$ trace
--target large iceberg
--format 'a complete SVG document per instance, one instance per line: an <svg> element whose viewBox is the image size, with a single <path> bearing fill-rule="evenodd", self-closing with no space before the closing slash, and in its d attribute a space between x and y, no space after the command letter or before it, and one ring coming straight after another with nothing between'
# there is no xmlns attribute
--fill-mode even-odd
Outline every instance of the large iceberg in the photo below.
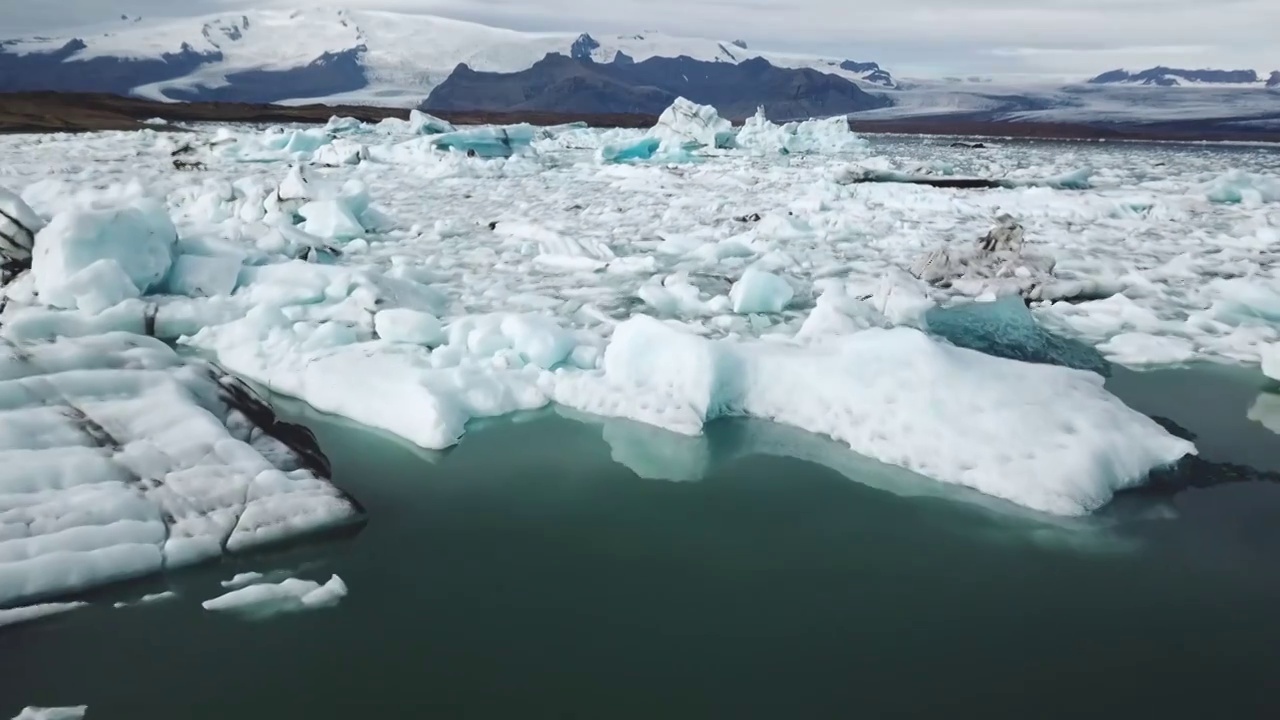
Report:
<svg viewBox="0 0 1280 720"><path fill-rule="evenodd" d="M852 131L845 116L776 125L767 119L763 108L759 108L755 116L749 118L737 132L735 140L736 146L758 152L790 154L856 152L865 150L868 146L867 142Z"/></svg>
<svg viewBox="0 0 1280 720"><path fill-rule="evenodd" d="M143 293L160 284L172 265L177 233L164 206L157 201L142 199L120 207L84 210L69 210L58 214L37 234L32 261L32 272L36 290L44 304L70 309L81 308L97 311Z"/></svg>
<svg viewBox="0 0 1280 720"><path fill-rule="evenodd" d="M1152 469L1170 465L1195 451L1194 445L1172 435L1107 392L1099 374L998 358L936 342L914 328L870 329L807 348L778 343L718 341L697 337L645 316L634 316L617 326L598 373L561 373L553 391L555 399L566 406L598 415L629 418L687 434L699 434L706 423L722 416L750 416L787 424L843 442L856 452L945 482L964 486L1047 513L1079 516L1103 506L1117 491L1141 484Z"/></svg>
<svg viewBox="0 0 1280 720"><path fill-rule="evenodd" d="M143 336L121 333L33 342L14 337L16 330L9 327L0 342L0 546L0 606L7 606L187 565L351 522L361 515L357 504L325 479L327 464L307 431L275 421L268 408L242 385L205 363L181 358L163 342Z"/></svg>
<svg viewBox="0 0 1280 720"><path fill-rule="evenodd" d="M688 151L704 148L728 148L733 146L734 134L732 123L720 117L714 107L696 104L680 96L660 116L658 122L648 135L660 141L663 151L670 152Z"/></svg>
<svg viewBox="0 0 1280 720"><path fill-rule="evenodd" d="M46 223L19 196L0 186L0 260L7 264L12 263L24 264L30 261L35 234L43 228Z"/></svg>

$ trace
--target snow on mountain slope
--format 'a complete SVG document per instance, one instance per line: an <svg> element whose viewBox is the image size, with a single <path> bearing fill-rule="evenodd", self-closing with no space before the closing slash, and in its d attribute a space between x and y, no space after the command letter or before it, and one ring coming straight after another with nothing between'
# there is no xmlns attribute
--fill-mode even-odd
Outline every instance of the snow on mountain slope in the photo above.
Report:
<svg viewBox="0 0 1280 720"><path fill-rule="evenodd" d="M179 56L199 65L192 71L180 67L159 81L146 81L133 88L135 94L161 100L185 99L183 93L204 88L222 88L237 80L237 74L292 71L321 66L340 58L354 60L362 77L341 83L346 89L333 93L332 83L288 96L298 101L377 101L383 104L413 105L422 100L461 63L479 71L513 72L525 69L552 52L606 62L685 56L701 60L734 63L760 56L781 67L812 68L871 85L892 84L892 79L874 63L850 63L841 59L785 54L760 53L731 42L651 33L596 37L574 32L540 33L522 32L427 15L333 9L264 10L176 19L126 20L111 25L72 30L58 36L0 41L0 58L20 56L30 60L43 53L53 63L69 63L109 58L136 61L171 62Z"/></svg>

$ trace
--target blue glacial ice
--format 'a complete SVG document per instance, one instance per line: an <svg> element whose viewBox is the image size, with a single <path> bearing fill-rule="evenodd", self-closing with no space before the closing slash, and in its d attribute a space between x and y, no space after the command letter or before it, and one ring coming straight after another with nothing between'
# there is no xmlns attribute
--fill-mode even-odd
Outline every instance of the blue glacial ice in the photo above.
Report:
<svg viewBox="0 0 1280 720"><path fill-rule="evenodd" d="M1106 377L1111 374L1110 364L1098 350L1080 341L1056 335L1040 327L1019 296L1008 296L991 302L975 302L944 308L933 307L925 315L925 322L929 332L958 346L998 357L1035 363L1056 365L1095 372Z"/></svg>

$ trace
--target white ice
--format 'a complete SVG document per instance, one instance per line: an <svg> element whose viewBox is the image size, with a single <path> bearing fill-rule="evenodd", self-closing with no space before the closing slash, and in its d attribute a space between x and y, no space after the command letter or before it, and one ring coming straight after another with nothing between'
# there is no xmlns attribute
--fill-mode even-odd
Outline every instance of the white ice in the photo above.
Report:
<svg viewBox="0 0 1280 720"><path fill-rule="evenodd" d="M21 338L22 326L8 325L0 340L0 605L73 592L97 585L178 567L346 522L357 512L346 496L305 468L274 465L267 457L283 457L282 444L258 432L243 414L223 401L218 378L205 363L184 360L160 340L119 332L47 341Z"/></svg>
<svg viewBox="0 0 1280 720"><path fill-rule="evenodd" d="M348 593L348 587L336 573L323 585L313 581L289 578L277 583L262 583L248 585L201 603L205 610L236 613L255 618L263 618L284 613L336 606Z"/></svg>
<svg viewBox="0 0 1280 720"><path fill-rule="evenodd" d="M1280 221L1274 202L1210 202L1207 187L1238 170L1261 187L1276 174L1267 154L1249 150L1109 144L1062 146L1008 143L975 152L930 139L849 141L829 122L807 152L782 152L802 134L756 122L763 146L738 131L738 148L726 147L717 122L692 108L687 120L704 138L685 162L601 163L600 150L649 138L649 130L519 129L511 157L475 157L438 147L440 137L395 121L367 126L340 119L327 128L197 128L182 140L206 147L204 171L174 173L169 160L173 139L152 131L42 137L36 147L0 137L0 179L43 218L153 200L163 203L178 235L172 268L159 283L98 313L50 308L29 276L5 287L7 331L30 339L149 328L273 389L432 449L458 443L470 421L561 402L697 433L718 412L688 410L688 395L736 399L732 410L825 434L873 457L1054 512L1081 513L1188 449L1088 381L1060 369L999 365L998 377L1045 372L1053 397L1019 389L1000 424L975 421L1013 391L992 380L987 358L953 362L952 349L894 326L920 327L929 308L1001 295L1011 288L1032 297L1035 320L1131 366L1209 360L1258 366L1280 339L1275 252L1280 249ZM672 321L682 336L654 335L648 339L677 357L729 359L748 373L714 372L733 392L708 391L689 371L679 375L681 403L657 403L649 391L616 394L609 358L641 315ZM915 376L873 363L861 369L855 393L886 438L867 436L862 425L812 413L802 378L851 383L839 357L890 355L916 345ZM971 247L1005 213L1024 227L1018 262L974 269L932 284L909 274L921 258L940 248ZM839 182L841 169L852 163L948 175L1008 179L1008 187L980 191ZM930 391L954 411L929 446L901 440L916 421L907 399ZM332 167L314 153L335 143L332 135L367 148L367 159ZM511 127L454 131L454 139L496 148ZM1031 457L1056 467L1024 474L1016 489L992 479ZM113 300L105 272L85 301L95 308ZM1068 432L1065 414L1110 433ZM1041 416L1025 421L1023 395L1046 404ZM1066 484L1057 468L1075 467L1075 484ZM963 457L951 443L976 446Z"/></svg>
<svg viewBox="0 0 1280 720"><path fill-rule="evenodd" d="M13 720L80 720L86 716L87 705L73 706L49 708L30 706L21 711Z"/></svg>
<svg viewBox="0 0 1280 720"><path fill-rule="evenodd" d="M28 622L60 614L84 607L87 607L87 603L79 602L67 602L63 603L49 603L32 605L0 610L0 628L7 626Z"/></svg>

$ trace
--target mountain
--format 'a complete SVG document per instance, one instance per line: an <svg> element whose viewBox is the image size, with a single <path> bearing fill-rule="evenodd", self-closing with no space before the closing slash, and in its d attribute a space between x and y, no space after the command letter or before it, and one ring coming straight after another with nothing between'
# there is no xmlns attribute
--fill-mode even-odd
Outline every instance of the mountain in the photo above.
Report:
<svg viewBox="0 0 1280 720"><path fill-rule="evenodd" d="M513 73L479 72L461 64L443 83L435 88L422 106L427 111L478 111L501 112L554 111L585 114L626 113L658 115L680 95L697 103L715 106L724 117L747 118L761 105L771 119L778 120L840 115L889 106L888 99L867 93L850 80L811 69L779 68L760 56L735 63L698 60L688 57L654 57L638 62L617 57L611 63L599 63L582 53L572 56L549 54L526 70Z"/></svg>
<svg viewBox="0 0 1280 720"><path fill-rule="evenodd" d="M755 52L743 42L676 37L653 33L618 36L596 36L580 33L525 33L432 16L369 11L316 9L289 11L267 10L179 19L148 20L125 17L112 24L56 36L0 40L0 92L48 90L115 93L167 101L219 100L223 101L363 103L411 107L421 102L461 64L476 72L513 73L529 69L551 52L603 64L639 63L652 58L686 58L731 66L762 57L776 68L822 71L870 89L894 87L894 78L876 64L837 58Z"/></svg>
<svg viewBox="0 0 1280 720"><path fill-rule="evenodd" d="M1092 78L1088 83L1101 85L1118 84L1153 85L1164 87L1175 87L1183 85L1234 85L1241 86L1256 85L1263 82L1258 72L1251 70L1219 70L1207 69L1191 70L1158 66L1135 73L1124 70L1113 70ZM1273 73L1272 80L1277 77ZM1273 86L1268 82L1268 88Z"/></svg>

